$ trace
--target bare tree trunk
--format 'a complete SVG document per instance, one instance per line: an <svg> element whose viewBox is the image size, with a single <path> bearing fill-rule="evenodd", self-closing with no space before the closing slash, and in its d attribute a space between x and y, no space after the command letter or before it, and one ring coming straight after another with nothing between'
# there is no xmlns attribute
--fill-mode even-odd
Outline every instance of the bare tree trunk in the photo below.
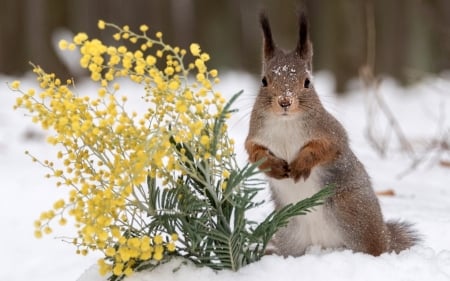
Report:
<svg viewBox="0 0 450 281"><path fill-rule="evenodd" d="M26 39L25 41L27 61L31 61L36 64L44 68L46 71L55 73L59 77L63 79L69 79L71 76L67 68L59 59L56 54L55 47L52 36L55 29L66 25L65 18L65 7L64 3L56 0L25 0L25 10L21 12L24 14L25 22L24 34Z"/></svg>
<svg viewBox="0 0 450 281"><path fill-rule="evenodd" d="M28 62L22 60L25 56L25 39L26 37L24 33L24 16L23 12L25 8L25 0L18 0L14 1L2 1L2 10L7 12L2 14L0 18L0 72L11 74L17 74L22 73L27 63Z"/></svg>
<svg viewBox="0 0 450 281"><path fill-rule="evenodd" d="M174 37L176 38L180 45L185 46L190 43L193 37L196 24L195 15L195 10L193 0L171 0L171 10L172 32Z"/></svg>

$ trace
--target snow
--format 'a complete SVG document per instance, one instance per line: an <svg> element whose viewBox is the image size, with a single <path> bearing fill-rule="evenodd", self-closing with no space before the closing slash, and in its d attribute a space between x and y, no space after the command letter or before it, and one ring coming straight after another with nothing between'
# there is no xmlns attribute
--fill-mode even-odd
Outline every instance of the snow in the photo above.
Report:
<svg viewBox="0 0 450 281"><path fill-rule="evenodd" d="M156 280L249 280L351 280L450 280L450 168L439 165L439 160L450 160L450 153L435 150L435 154L426 153L426 143L450 133L450 79L430 77L408 88L401 87L393 80L385 79L379 90L394 113L406 135L420 156L425 158L416 169L408 171L413 159L399 149L399 145L392 136L387 156L383 159L374 151L364 136L367 123L366 114L369 97L357 82L351 87L349 95L339 99L333 92L333 80L328 73L316 73L314 82L324 104L347 128L353 149L365 165L372 178L375 189L379 191L390 189L395 190L395 196L379 196L385 219L400 219L414 223L423 240L421 244L399 254L384 254L379 257L343 250L323 250L311 247L305 256L295 258L291 257L265 256L261 261L243 268L237 272L224 271L215 272L208 268L200 268L176 259L150 272L137 273L126 280L131 281ZM52 182L44 177L46 170L30 160L24 153L26 149L40 158L52 158L56 150L45 143L45 134L26 117L23 111L13 111L15 95L7 88L6 81L13 82L17 77L0 76L0 216L2 224L2 246L0 280L45 280L104 281L107 277L99 277L95 263L101 256L97 253L91 253L85 257L76 255L74 246L62 241L62 237L72 234L74 229L69 226L55 228L55 233L38 240L33 237L33 221L55 201L66 196L63 188L57 189ZM223 75L219 91L228 96L243 89L244 93L235 106L241 110L230 121L231 134L236 139L239 161L245 162L246 154L243 145L246 135L251 107L257 92L259 79L245 73L234 72ZM263 217L270 211L271 205L267 205L250 215L258 219ZM384 135L386 123L382 115L378 113L376 126ZM21 77L23 88L34 87L33 76ZM129 94L136 91L136 87L122 83L121 93ZM77 86L79 93L90 90L89 84L80 82ZM262 197L267 198L267 192Z"/></svg>

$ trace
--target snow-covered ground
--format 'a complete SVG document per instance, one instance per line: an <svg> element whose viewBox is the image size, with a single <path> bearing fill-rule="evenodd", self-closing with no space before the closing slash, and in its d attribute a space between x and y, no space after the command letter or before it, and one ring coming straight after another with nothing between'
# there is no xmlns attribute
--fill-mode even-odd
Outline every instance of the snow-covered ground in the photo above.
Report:
<svg viewBox="0 0 450 281"><path fill-rule="evenodd" d="M265 256L261 261L248 266L237 272L215 272L207 268L198 268L191 265L183 265L177 272L172 271L181 264L181 260L175 260L150 272L137 273L127 280L133 281L154 280L259 280L417 280L450 280L450 168L439 164L439 160L450 161L449 151L434 156L421 152L427 141L442 138L444 134L450 135L450 80L429 78L410 88L402 88L389 79L383 82L380 91L396 116L406 135L420 155L428 155L416 169L403 176L399 177L411 164L411 159L398 149L398 143L392 141L386 158L378 157L365 138L367 93L355 84L350 94L342 98L336 97L332 90L332 79L325 73L318 73L314 82L324 104L347 128L353 148L364 164L372 177L375 189L379 191L392 189L396 196L379 196L386 219L396 218L412 222L423 238L422 244L399 254L385 254L379 257L375 257L346 250L334 251L312 249L304 256L296 258L285 258L274 256ZM46 170L30 160L23 152L28 150L41 158L51 158L55 153L53 148L45 143L45 135L25 116L23 111L12 111L15 95L7 87L6 82L17 78L0 76L0 207L1 229L0 280L11 281L22 280L49 281L71 280L88 281L103 281L107 279L98 275L95 264L100 255L91 252L87 257L76 255L74 246L61 241L60 237L71 233L71 227L55 228L55 233L38 241L33 235L33 221L56 200L65 196L64 188L58 189L44 177ZM246 155L243 144L247 131L249 114L258 86L258 79L243 73L224 74L219 88L227 97L243 88L244 94L235 106L240 109L230 122L231 133L237 142L237 152L241 161L245 161ZM20 77L24 88L32 86L34 77ZM268 213L270 208L270 203L252 216L261 217ZM380 135L385 134L382 115L377 116ZM89 86L79 82L78 87L79 92L89 90ZM127 84L122 84L122 92L127 94Z"/></svg>

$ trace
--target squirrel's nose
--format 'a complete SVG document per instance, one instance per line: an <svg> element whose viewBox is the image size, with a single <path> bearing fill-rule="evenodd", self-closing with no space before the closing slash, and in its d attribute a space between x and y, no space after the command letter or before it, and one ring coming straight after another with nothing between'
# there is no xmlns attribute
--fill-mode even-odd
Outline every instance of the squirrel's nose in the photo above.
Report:
<svg viewBox="0 0 450 281"><path fill-rule="evenodd" d="M286 109L287 108L292 105L292 98L287 96L279 96L278 99L278 103L281 107Z"/></svg>

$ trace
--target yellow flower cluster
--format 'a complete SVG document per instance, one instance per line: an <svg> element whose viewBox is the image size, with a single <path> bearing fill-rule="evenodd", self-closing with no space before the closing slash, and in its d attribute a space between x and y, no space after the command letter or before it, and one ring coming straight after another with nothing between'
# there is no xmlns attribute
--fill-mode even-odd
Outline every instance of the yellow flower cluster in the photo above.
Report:
<svg viewBox="0 0 450 281"><path fill-rule="evenodd" d="M103 259L99 260L98 262L100 274L104 275L110 272L117 276L125 275L127 276L132 275L136 260L145 261L152 259L157 262L162 260L165 254L173 252L177 249L175 244L178 239L177 234L171 234L171 241L165 242L163 237L160 235L156 235L153 239L146 235L139 237L135 237L127 239L122 239L117 247L109 247L104 252L106 257L113 258L114 260L114 264L109 264Z"/></svg>
<svg viewBox="0 0 450 281"><path fill-rule="evenodd" d="M198 44L191 44L190 49L191 63L184 62L187 51L178 47L173 47L163 42L161 31L155 34L156 40L146 35L149 29L145 24L140 27L141 33L134 33L128 26L120 27L100 20L97 26L101 29L108 27L115 29L114 39L132 43L136 50L130 50L125 45L108 46L98 39L90 39L86 33L77 33L72 42L62 41L58 44L61 49L77 50L81 53L80 65L89 71L91 80L99 84L96 96L75 94L72 80L64 82L37 66L33 69L39 83L40 91L33 90L21 91L19 82L15 81L10 84L11 89L21 94L17 99L15 107L27 109L33 120L51 133L47 141L59 149L57 153L58 163L31 158L51 170L47 176L57 178L57 185L69 187L69 197L56 202L51 210L43 212L35 224L35 237L53 232L49 222L57 219L62 226L67 223L67 216L73 216L78 232L73 241L79 253L86 254L92 250L102 251L106 258L99 261L101 272L105 274L111 272L117 276L131 273L136 261L150 260L161 261L166 254L176 250L177 234L146 233L147 218L152 209L146 204L147 190L145 186L147 177L151 176L169 188L176 186L178 175L193 173L182 164L188 155L194 156L194 160L215 159L220 162L222 157L232 157L234 149L232 140L225 138L217 141L214 156L210 152L214 120L224 107L225 100L220 93L213 91L213 84L218 82L217 70L208 70L206 63L210 58L207 53L202 52ZM142 85L144 101L148 103L148 111L140 113L126 111L126 97L117 97L120 86L116 78L127 77L133 82ZM182 142L184 149L175 149L175 144ZM223 171L211 171L221 176Z"/></svg>

